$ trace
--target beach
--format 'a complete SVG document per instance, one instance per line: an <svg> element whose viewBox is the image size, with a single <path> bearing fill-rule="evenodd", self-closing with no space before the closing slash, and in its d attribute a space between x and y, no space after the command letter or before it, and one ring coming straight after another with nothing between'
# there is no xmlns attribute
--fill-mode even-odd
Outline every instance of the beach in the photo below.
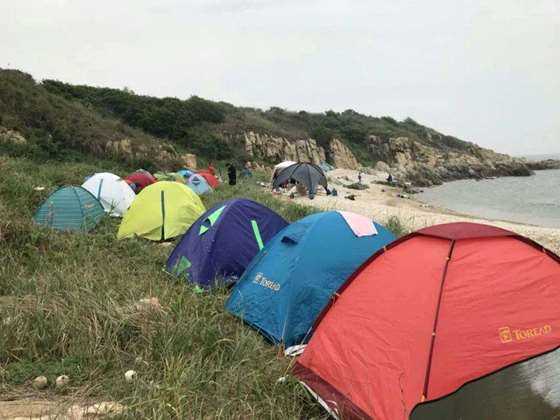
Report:
<svg viewBox="0 0 560 420"><path fill-rule="evenodd" d="M370 174L362 173L362 183L369 187L364 190L357 190L346 187L357 182L357 170L336 169L327 173L330 188L335 187L339 195L335 197L325 195L323 191L319 191L316 197L311 201L306 197L297 197L293 200L300 204L313 206L325 210L341 210L350 211L370 217L382 224L387 223L391 217L397 217L408 230L412 231L436 224L466 221L476 223L488 224L507 229L534 240L554 252L560 253L560 229L544 227L498 220L486 219L452 211L420 202L412 195L404 194L407 198L398 197L403 194L401 189L378 184L376 182L385 180L386 172L374 172ZM351 194L355 195L355 200L344 198Z"/></svg>

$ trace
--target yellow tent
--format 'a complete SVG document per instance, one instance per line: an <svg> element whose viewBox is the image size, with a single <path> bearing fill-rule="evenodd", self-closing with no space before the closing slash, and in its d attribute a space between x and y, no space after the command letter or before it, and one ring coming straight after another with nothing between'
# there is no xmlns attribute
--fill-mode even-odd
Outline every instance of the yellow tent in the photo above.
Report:
<svg viewBox="0 0 560 420"><path fill-rule="evenodd" d="M172 238L182 234L205 212L205 208L198 195L185 185L170 181L160 181L146 187L135 199L123 219L117 235L117 239L132 237L136 235L152 240L162 240Z"/></svg>

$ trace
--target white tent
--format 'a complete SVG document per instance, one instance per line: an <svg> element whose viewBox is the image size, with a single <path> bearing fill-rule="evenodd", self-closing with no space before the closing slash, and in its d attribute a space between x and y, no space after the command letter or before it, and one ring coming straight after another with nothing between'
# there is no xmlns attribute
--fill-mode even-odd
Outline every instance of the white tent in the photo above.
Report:
<svg viewBox="0 0 560 420"><path fill-rule="evenodd" d="M297 162L286 160L274 166L273 172L272 175L272 179L274 179L279 172L285 168L297 163Z"/></svg>
<svg viewBox="0 0 560 420"><path fill-rule="evenodd" d="M115 217L122 217L126 212L135 198L135 193L125 181L116 175L111 173L96 173L85 181L82 186L92 194L99 200L106 212Z"/></svg>

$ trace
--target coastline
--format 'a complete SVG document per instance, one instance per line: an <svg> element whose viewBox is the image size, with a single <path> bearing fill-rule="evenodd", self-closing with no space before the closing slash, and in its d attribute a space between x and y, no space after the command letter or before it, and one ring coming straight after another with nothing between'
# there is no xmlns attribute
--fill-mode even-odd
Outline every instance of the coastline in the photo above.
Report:
<svg viewBox="0 0 560 420"><path fill-rule="evenodd" d="M292 200L300 204L312 206L324 210L343 210L350 211L370 217L382 224L386 224L391 217L397 217L408 230L412 231L436 224L464 221L485 224L489 224L513 231L534 240L552 251L560 254L560 229L532 225L500 220L487 219L471 215L458 213L447 209L427 204L415 199L411 196L404 198L399 197L401 189L373 183L377 181L383 181L386 175L383 171L371 174L362 174L362 183L370 187L365 190L355 190L346 187L357 181L357 170L336 169L327 173L329 185L337 189L338 197L326 196L321 190L314 199L310 200L306 197L298 197ZM352 193L356 196L355 200L349 200L344 197Z"/></svg>

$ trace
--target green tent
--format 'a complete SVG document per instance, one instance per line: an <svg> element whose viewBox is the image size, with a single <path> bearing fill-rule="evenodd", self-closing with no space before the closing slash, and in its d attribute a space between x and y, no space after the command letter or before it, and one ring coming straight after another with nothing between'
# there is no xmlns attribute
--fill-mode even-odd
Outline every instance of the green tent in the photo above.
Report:
<svg viewBox="0 0 560 420"><path fill-rule="evenodd" d="M35 222L41 225L64 231L82 231L86 232L94 228L98 223L105 213L103 208L99 201L88 191L82 187L70 186L66 186L58 189L47 198L35 213L34 218Z"/></svg>

